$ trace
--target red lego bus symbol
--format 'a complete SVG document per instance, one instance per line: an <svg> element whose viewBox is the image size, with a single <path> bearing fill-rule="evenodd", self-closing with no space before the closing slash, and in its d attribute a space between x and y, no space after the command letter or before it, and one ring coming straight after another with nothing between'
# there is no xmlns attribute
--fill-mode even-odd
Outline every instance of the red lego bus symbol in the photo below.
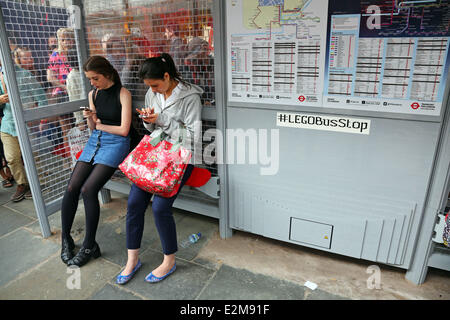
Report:
<svg viewBox="0 0 450 320"><path fill-rule="evenodd" d="M298 100L301 102L303 102L307 99L302 95L301 94L298 98Z"/></svg>
<svg viewBox="0 0 450 320"><path fill-rule="evenodd" d="M415 102L411 104L411 108L415 110L419 108L420 106L421 105L417 102Z"/></svg>

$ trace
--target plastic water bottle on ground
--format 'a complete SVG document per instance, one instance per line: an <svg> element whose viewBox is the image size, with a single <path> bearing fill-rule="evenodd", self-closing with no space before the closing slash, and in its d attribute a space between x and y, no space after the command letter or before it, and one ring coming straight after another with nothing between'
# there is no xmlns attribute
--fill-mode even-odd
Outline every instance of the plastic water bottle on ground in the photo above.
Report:
<svg viewBox="0 0 450 320"><path fill-rule="evenodd" d="M201 238L201 234L200 232L198 233L190 234L188 238L180 242L180 247L185 248L186 248L195 243Z"/></svg>

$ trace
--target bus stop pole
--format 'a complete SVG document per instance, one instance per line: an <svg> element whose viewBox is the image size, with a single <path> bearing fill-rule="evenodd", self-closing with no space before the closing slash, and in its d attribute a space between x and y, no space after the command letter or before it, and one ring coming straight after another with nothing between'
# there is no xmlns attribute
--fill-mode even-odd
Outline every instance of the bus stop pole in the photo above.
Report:
<svg viewBox="0 0 450 320"><path fill-rule="evenodd" d="M214 34L215 70L216 104L216 128L222 132L225 133L227 120L226 119L226 94L225 90L226 86L226 56L225 45L226 41L225 24L225 8L224 1L216 0L213 3ZM218 174L220 178L219 221L219 230L221 238L230 238L232 235L232 229L230 228L229 211L228 184L228 173L226 165L218 163ZM224 134L223 149L216 152L220 153L217 155L218 159L225 159L227 142Z"/></svg>

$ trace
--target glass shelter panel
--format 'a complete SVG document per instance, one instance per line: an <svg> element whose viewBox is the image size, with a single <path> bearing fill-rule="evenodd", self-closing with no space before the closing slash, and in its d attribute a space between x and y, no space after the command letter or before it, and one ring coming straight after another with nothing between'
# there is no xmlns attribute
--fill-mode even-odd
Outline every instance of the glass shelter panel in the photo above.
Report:
<svg viewBox="0 0 450 320"><path fill-rule="evenodd" d="M181 75L186 81L199 85L204 91L202 101L205 106L215 105L214 66L214 53L212 7L212 0L202 0L188 1L182 0L160 1L119 1L121 5L112 5L111 1L101 0L84 1L88 43L89 41L90 55L102 55L108 58L120 73L122 83L133 93L133 98L143 102L147 89L138 77L139 66L146 58L158 56L163 52L171 54Z"/></svg>
<svg viewBox="0 0 450 320"><path fill-rule="evenodd" d="M20 103L26 124L26 128L38 177L43 200L47 204L61 198L63 194L75 162L75 157L89 136L86 123L78 107L65 105L70 102L77 102L81 105L86 98L80 66L80 50L71 22L69 8L73 1L18 1L0 0L1 7L12 59L14 63L15 77L17 81ZM11 121L13 128L12 112L3 109L5 115L1 122Z"/></svg>
<svg viewBox="0 0 450 320"><path fill-rule="evenodd" d="M134 107L143 107L144 98L148 88L139 78L138 73L141 63L147 58L159 56L163 52L169 53L173 58L181 77L188 82L200 86L204 91L201 98L204 108L215 108L214 49L213 18L212 14L213 0L130 1L88 0L83 2L89 51L89 55L101 55L107 58L118 71L123 85L132 93ZM214 154L205 156L202 151L203 163L198 166L210 169L213 177L218 175L216 162L210 159ZM142 125L141 121L134 113L133 120L133 125L141 135L149 133ZM203 119L203 133L216 127L215 119ZM118 169L111 180L130 183ZM202 197L199 191L185 187L182 192L195 197Z"/></svg>

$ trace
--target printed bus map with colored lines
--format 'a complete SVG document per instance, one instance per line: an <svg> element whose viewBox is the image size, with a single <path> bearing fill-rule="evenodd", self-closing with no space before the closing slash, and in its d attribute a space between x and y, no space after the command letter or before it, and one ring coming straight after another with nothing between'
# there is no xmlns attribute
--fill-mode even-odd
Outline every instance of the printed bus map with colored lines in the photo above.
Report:
<svg viewBox="0 0 450 320"><path fill-rule="evenodd" d="M317 11L310 4L318 0L243 0L243 10L242 14L243 20L243 25L249 30L257 30L261 31L259 40L271 40L274 35L278 35L278 37L286 33L286 29L292 30L289 27L295 28L296 39L311 39L314 35L320 33L317 31L321 26L321 18L313 11ZM282 28L283 32L279 32L280 28Z"/></svg>
<svg viewBox="0 0 450 320"><path fill-rule="evenodd" d="M371 0L369 1L361 1L361 14L362 20L360 34L361 37L435 37L450 36L450 7L449 0L411 0L407 1L397 0ZM376 28L370 30L367 28L366 19L371 19L371 16L379 16L378 25L375 22ZM379 12L375 12L367 13L367 8L374 5L379 8Z"/></svg>

